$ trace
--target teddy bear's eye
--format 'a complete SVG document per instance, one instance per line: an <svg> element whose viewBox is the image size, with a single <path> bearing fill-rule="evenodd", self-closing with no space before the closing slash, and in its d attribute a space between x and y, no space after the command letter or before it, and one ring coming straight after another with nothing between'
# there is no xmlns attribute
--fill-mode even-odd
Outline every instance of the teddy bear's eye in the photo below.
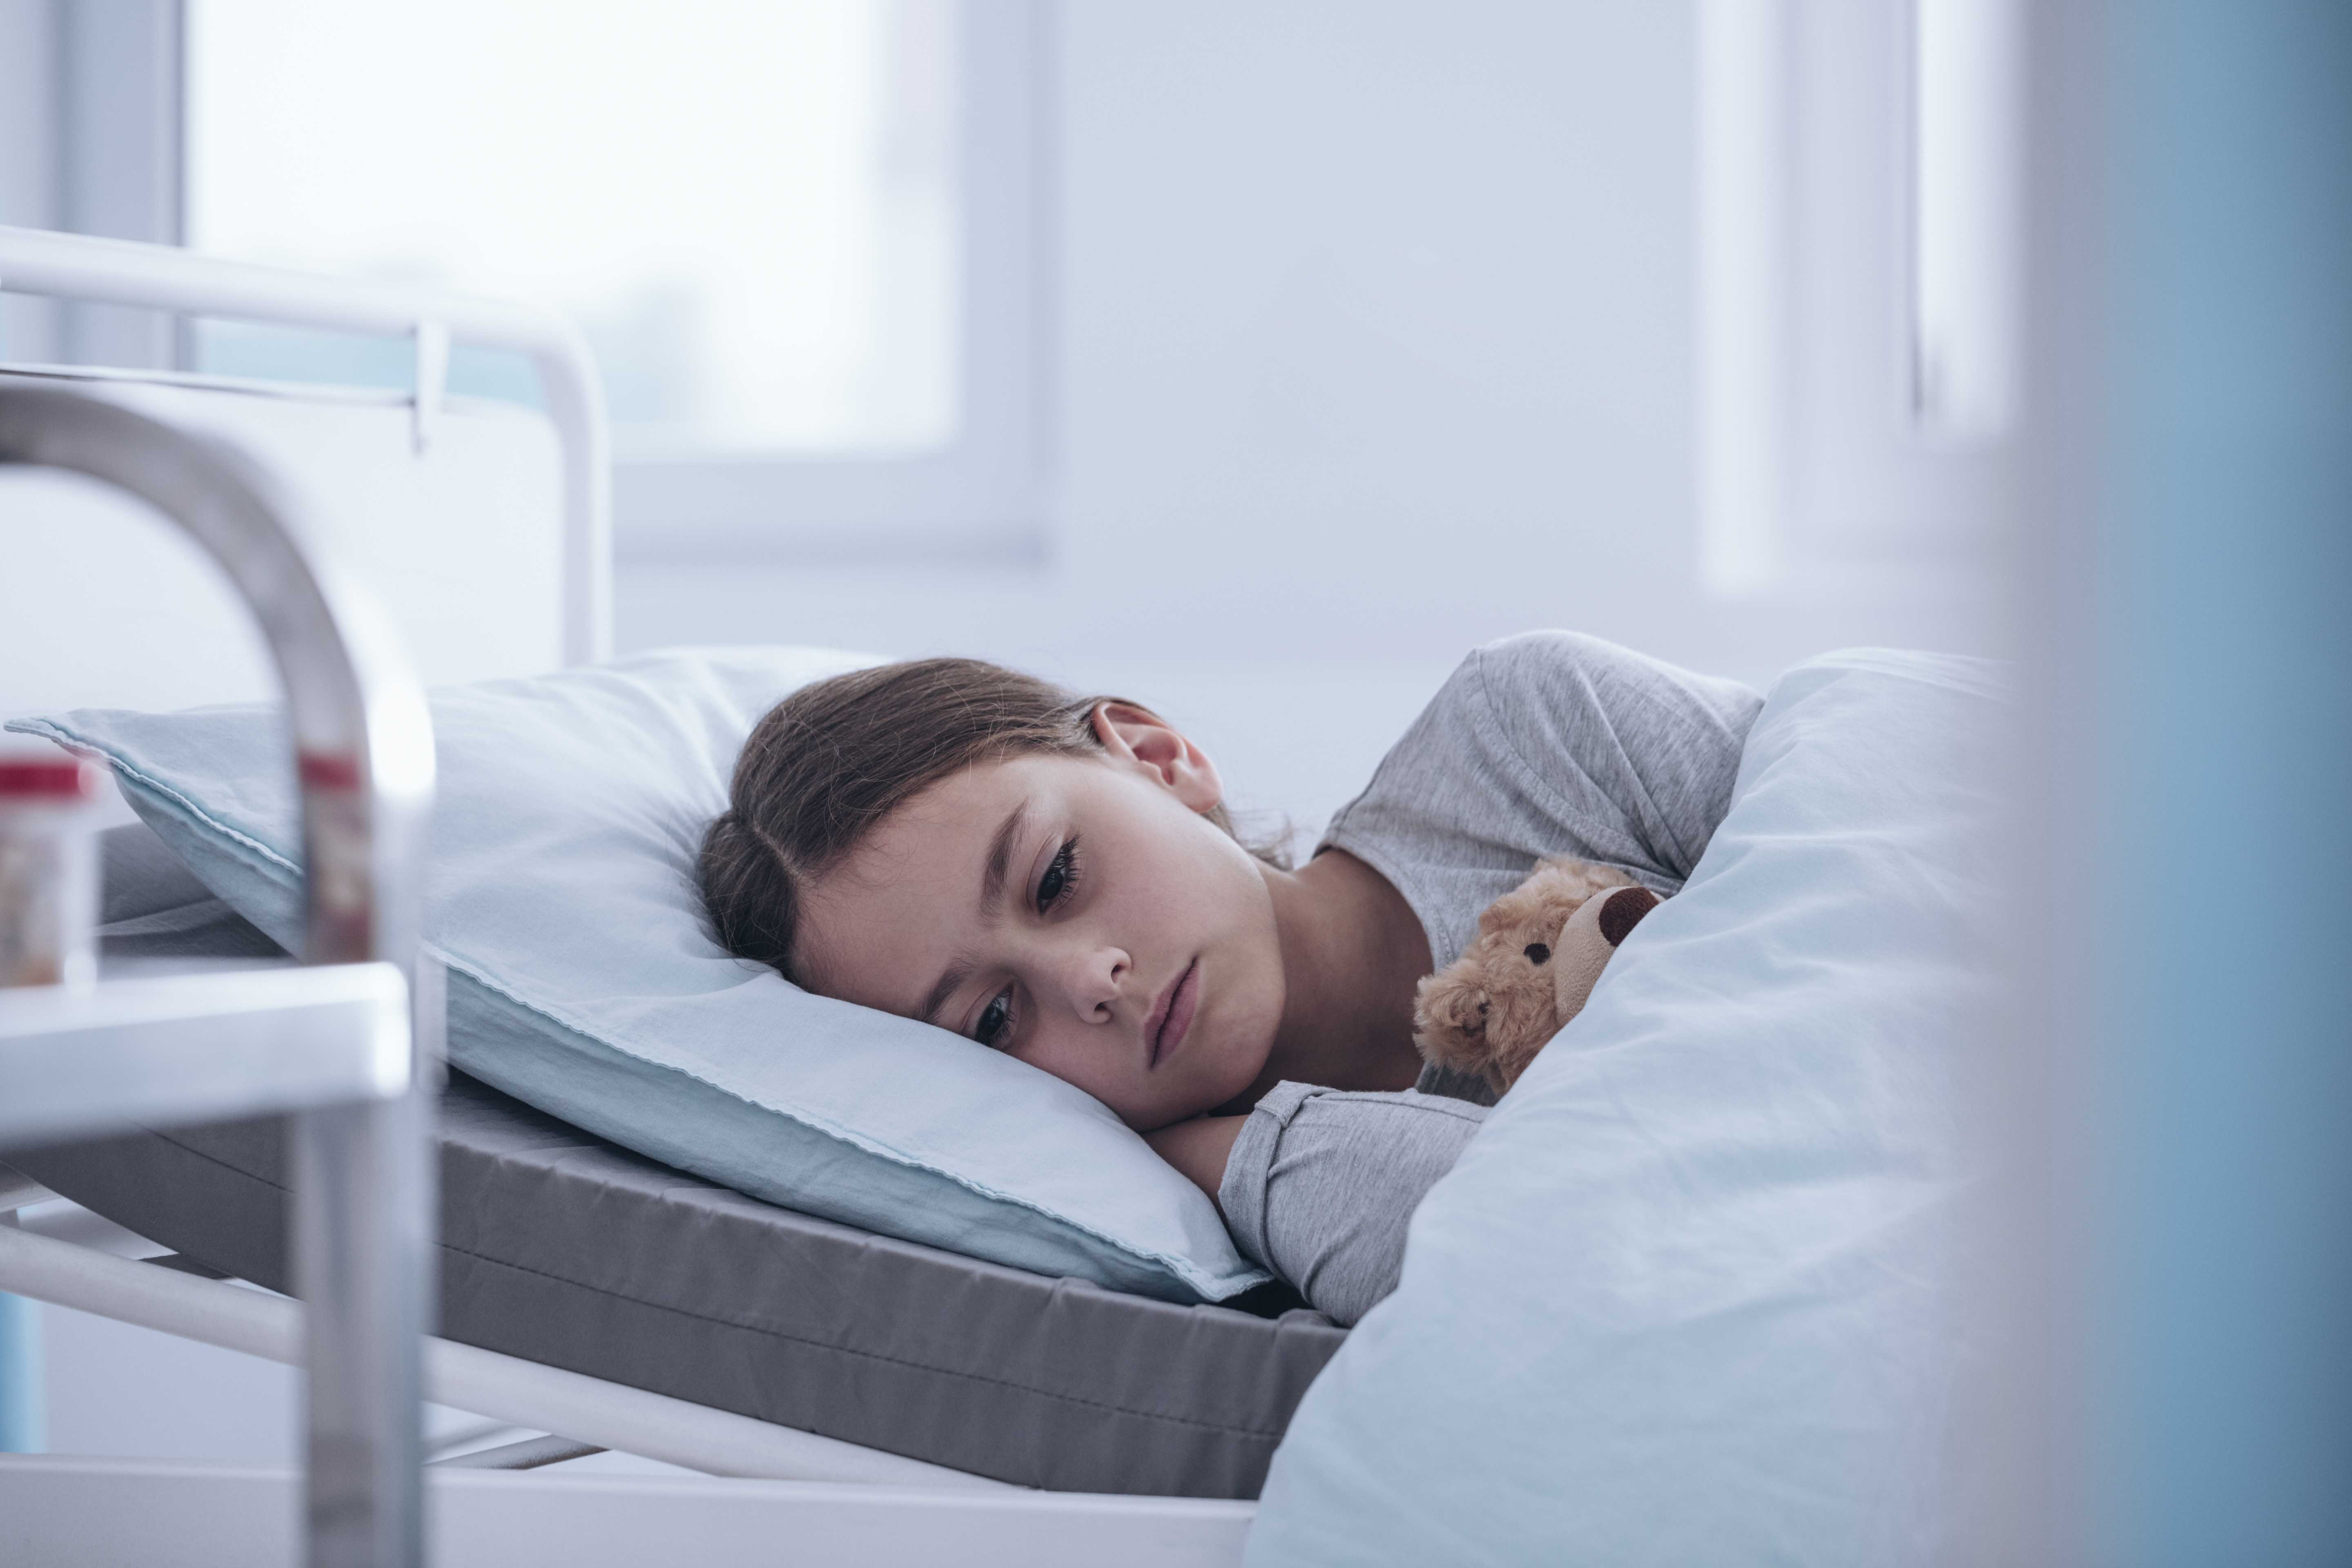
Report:
<svg viewBox="0 0 2352 1568"><path fill-rule="evenodd" d="M1532 943L1524 948L1524 955L1535 965L1539 966L1547 963L1550 955L1550 949L1544 943Z"/></svg>

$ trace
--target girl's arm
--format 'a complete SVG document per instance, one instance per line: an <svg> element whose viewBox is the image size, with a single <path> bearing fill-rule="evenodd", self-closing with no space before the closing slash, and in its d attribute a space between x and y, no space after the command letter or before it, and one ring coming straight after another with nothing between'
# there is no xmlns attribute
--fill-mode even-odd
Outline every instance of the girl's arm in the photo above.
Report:
<svg viewBox="0 0 2352 1568"><path fill-rule="evenodd" d="M1168 1163L1206 1193L1213 1204L1217 1202L1231 1151L1247 1117L1238 1116L1200 1116L1144 1134L1147 1142Z"/></svg>
<svg viewBox="0 0 2352 1568"><path fill-rule="evenodd" d="M1451 1167L1487 1114L1485 1108L1435 1095L1333 1090L1286 1082L1265 1096L1248 1116L1201 1117L1146 1135L1155 1151L1213 1197L1241 1251L1297 1289L1313 1306L1341 1325L1352 1324L1396 1287L1409 1220L1423 1196Z"/></svg>

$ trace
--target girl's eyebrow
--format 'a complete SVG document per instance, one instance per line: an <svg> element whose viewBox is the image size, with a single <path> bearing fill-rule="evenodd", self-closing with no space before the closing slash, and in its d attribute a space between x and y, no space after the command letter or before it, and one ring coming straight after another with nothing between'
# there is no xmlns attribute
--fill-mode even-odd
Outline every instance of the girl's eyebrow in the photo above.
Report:
<svg viewBox="0 0 2352 1568"><path fill-rule="evenodd" d="M1025 826L1030 802L1024 798L1007 816L994 835L984 872L980 911L984 919L992 917L1001 904L1011 855Z"/></svg>
<svg viewBox="0 0 2352 1568"><path fill-rule="evenodd" d="M1024 798L1009 813L993 836L982 882L981 910L983 920L992 919L1001 905L1011 857L1025 826L1030 802ZM919 1022L934 1023L936 1016L972 973L971 965L961 962L950 964L930 989L916 1016Z"/></svg>
<svg viewBox="0 0 2352 1568"><path fill-rule="evenodd" d="M936 1016L955 991L964 984L972 972L971 965L959 962L951 964L929 991L920 1009L915 1016L919 1022L936 1025Z"/></svg>

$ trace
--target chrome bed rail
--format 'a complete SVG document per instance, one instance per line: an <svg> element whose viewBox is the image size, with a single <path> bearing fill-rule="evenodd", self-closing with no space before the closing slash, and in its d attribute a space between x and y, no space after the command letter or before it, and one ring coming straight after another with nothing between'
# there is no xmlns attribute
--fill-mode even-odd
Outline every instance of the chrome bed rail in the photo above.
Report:
<svg viewBox="0 0 2352 1568"><path fill-rule="evenodd" d="M296 1268L307 1311L306 1556L312 1565L388 1568L422 1563L421 1339L426 1314L431 1213L427 1094L439 1027L437 976L417 973L418 864L436 772L429 711L387 625L308 550L289 502L243 455L111 404L47 387L0 387L0 463L55 467L115 485L153 506L212 554L257 618L283 680L300 790L307 904L304 969L152 982L143 998L107 984L81 993L43 986L0 998L0 1149L100 1131L109 1110L161 1119L283 1110L296 1114ZM223 1047L275 1026L275 1047L226 1058ZM194 1018L190 1048L172 1050L173 1032Z"/></svg>
<svg viewBox="0 0 2352 1568"><path fill-rule="evenodd" d="M1018 1494L1024 1488L452 1341L429 1336L424 1342L423 1373L427 1398L525 1429L565 1433L539 1442L569 1447L573 1454L612 1447L714 1476ZM302 1306L272 1294L108 1255L59 1240L0 1226L0 1258L11 1288L49 1301L271 1361L299 1364L303 1351Z"/></svg>

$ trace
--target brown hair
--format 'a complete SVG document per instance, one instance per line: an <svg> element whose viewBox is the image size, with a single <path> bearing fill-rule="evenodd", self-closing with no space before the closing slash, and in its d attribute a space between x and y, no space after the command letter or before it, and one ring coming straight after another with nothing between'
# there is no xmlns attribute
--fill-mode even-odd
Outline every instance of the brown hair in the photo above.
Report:
<svg viewBox="0 0 2352 1568"><path fill-rule="evenodd" d="M1092 722L1099 706L1127 700L1106 696L1081 697L1035 678L976 659L935 658L875 667L821 680L791 693L760 720L742 747L731 782L730 805L707 829L697 863L701 892L718 942L740 957L768 964L795 982L789 959L805 889L845 858L870 829L909 798L968 767L1025 754L1085 756L1104 754ZM1202 815L1230 834L1234 830L1222 805ZM1269 849L1252 851L1279 866Z"/></svg>

